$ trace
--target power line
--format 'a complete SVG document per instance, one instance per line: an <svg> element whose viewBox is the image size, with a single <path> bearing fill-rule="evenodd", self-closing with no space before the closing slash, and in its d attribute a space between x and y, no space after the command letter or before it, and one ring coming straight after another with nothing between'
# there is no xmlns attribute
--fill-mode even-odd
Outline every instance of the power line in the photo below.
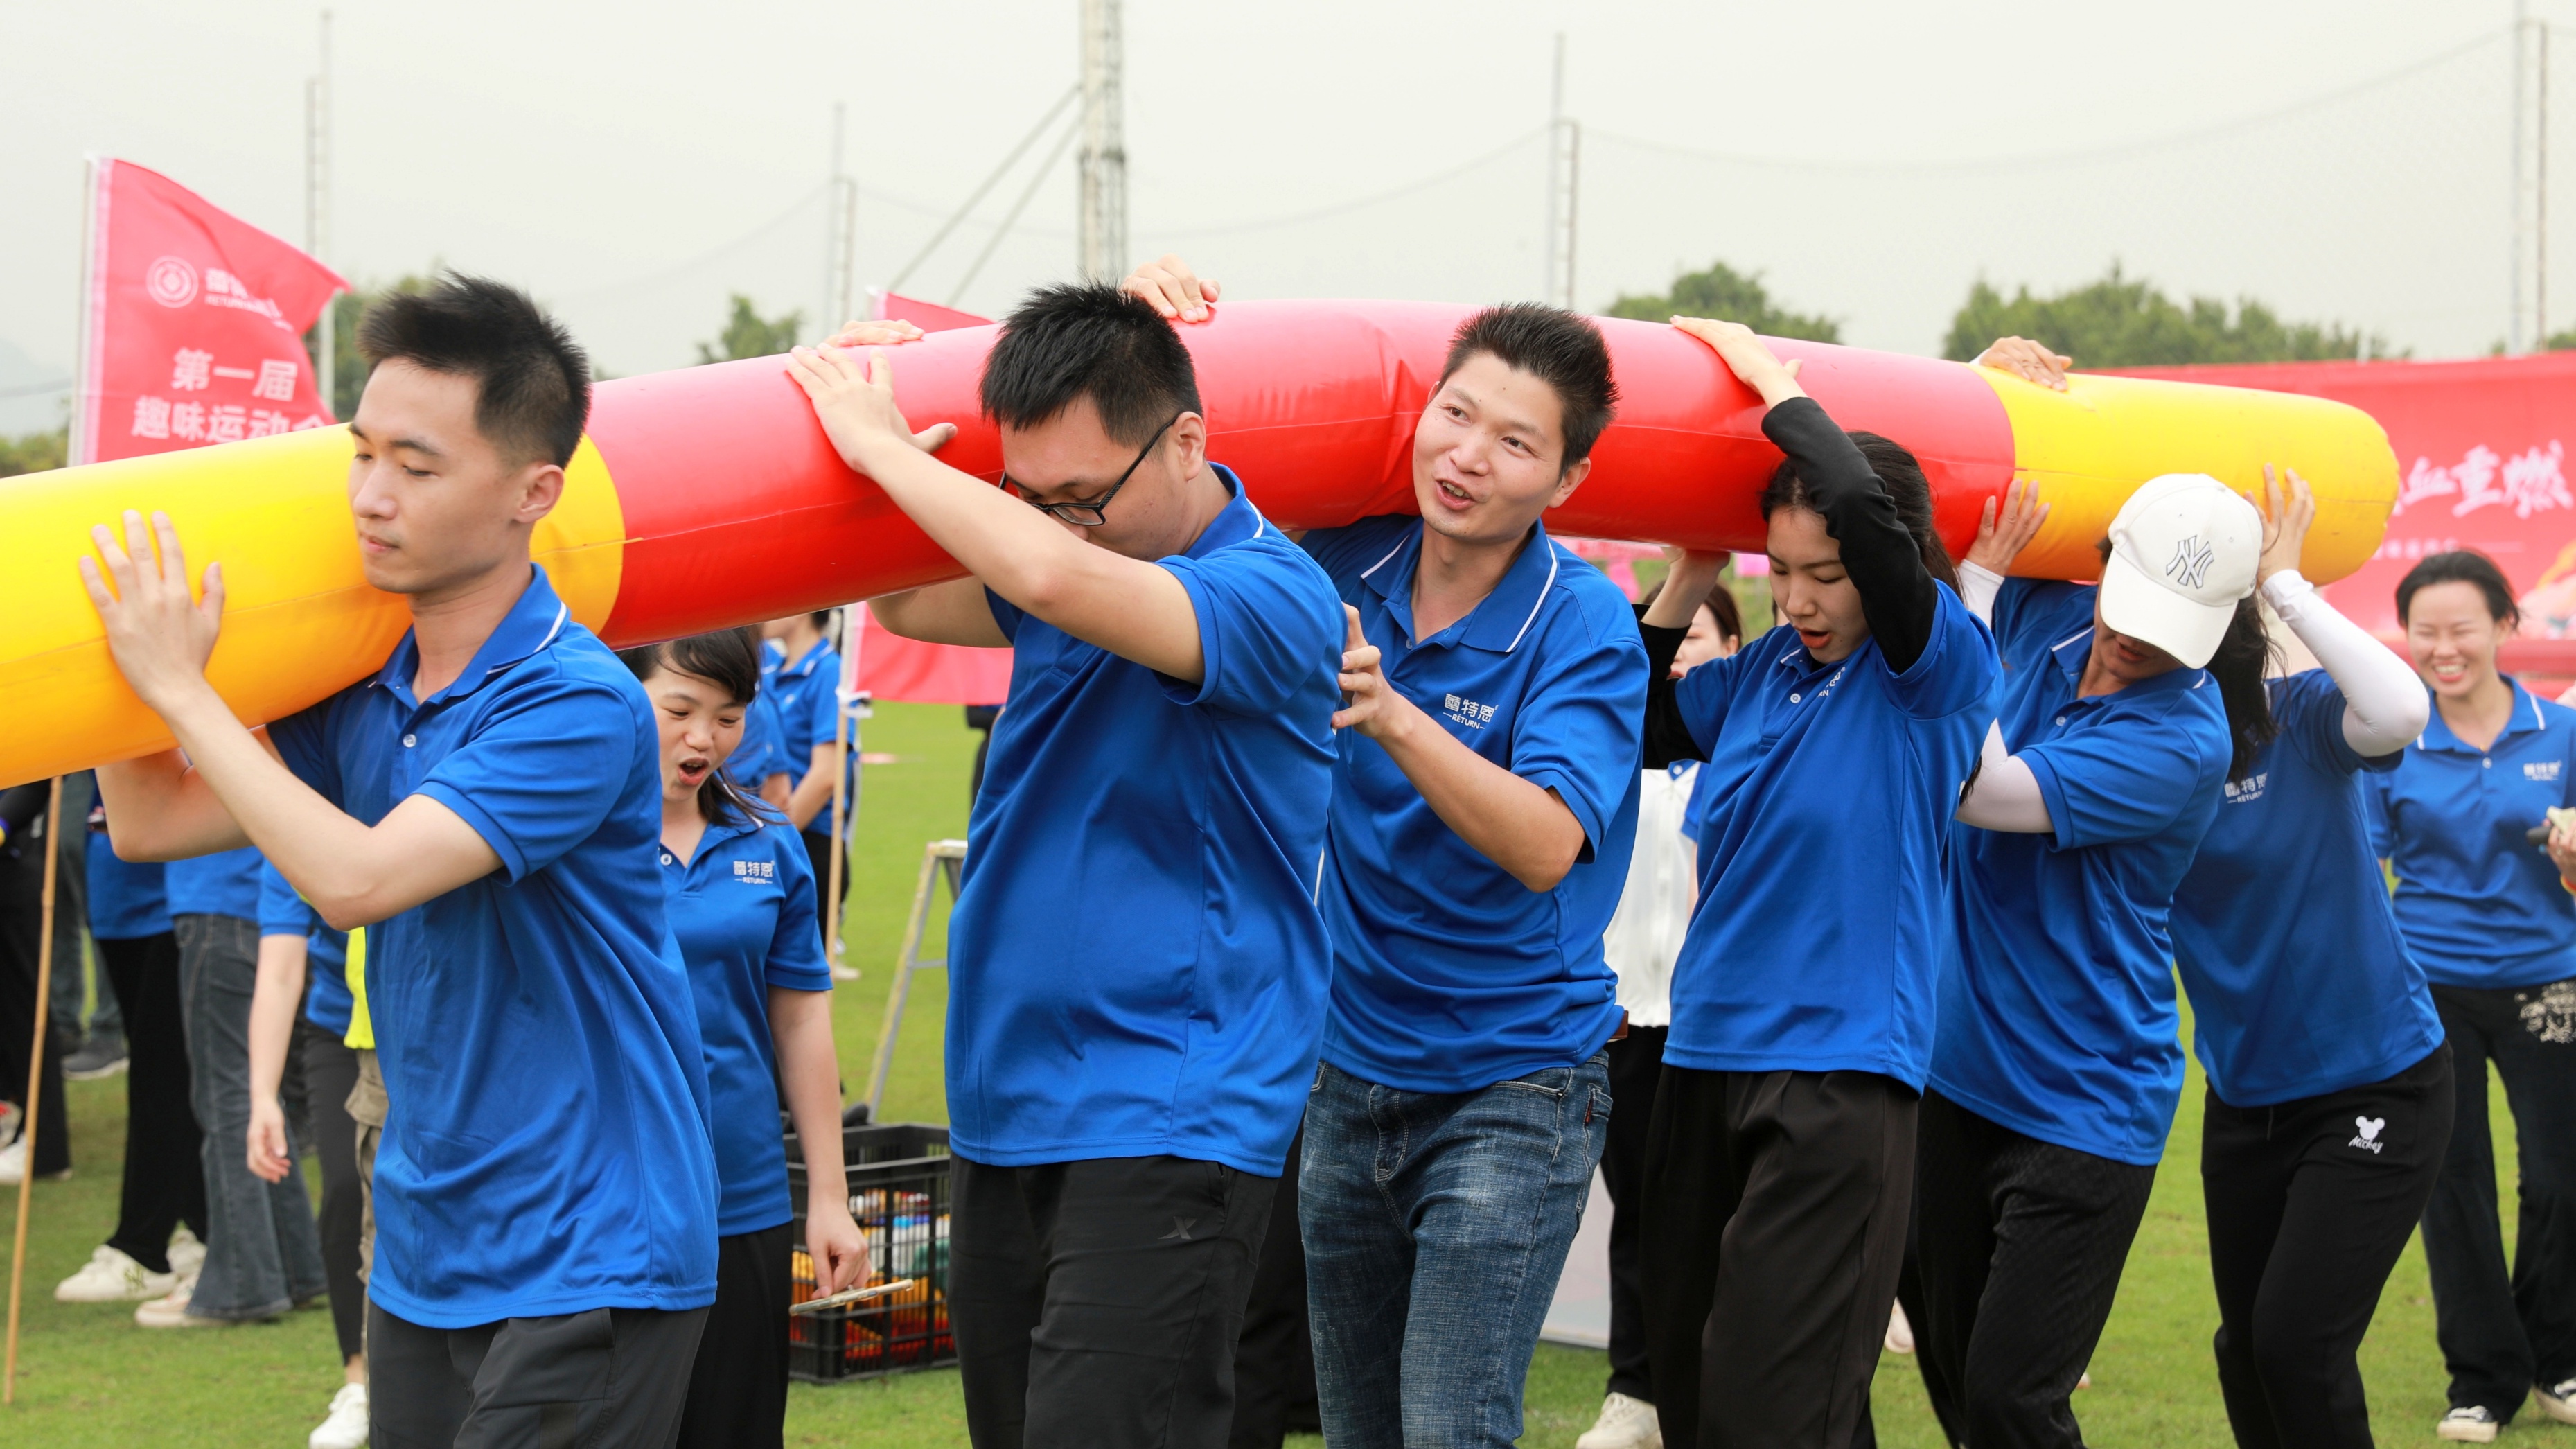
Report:
<svg viewBox="0 0 2576 1449"><path fill-rule="evenodd" d="M1065 126L1054 149L1033 173L1023 190L985 245L955 286L946 305L955 309L982 269L1016 227L1017 222L1044 182L1061 161L1074 139L1084 128L1082 117L1077 116Z"/></svg>
<svg viewBox="0 0 2576 1449"><path fill-rule="evenodd" d="M896 291L923 262L929 258L984 197L1038 140L1061 113L1082 92L1078 86L1068 88L999 164L886 285L885 290Z"/></svg>
<svg viewBox="0 0 2576 1449"><path fill-rule="evenodd" d="M1215 236L1285 227L1335 217L1411 196L1425 188L1445 182L1506 156L1547 133L1544 125L1521 134L1490 151L1446 169L1381 192L1308 211L1210 227L1164 229L1161 234L1177 237Z"/></svg>

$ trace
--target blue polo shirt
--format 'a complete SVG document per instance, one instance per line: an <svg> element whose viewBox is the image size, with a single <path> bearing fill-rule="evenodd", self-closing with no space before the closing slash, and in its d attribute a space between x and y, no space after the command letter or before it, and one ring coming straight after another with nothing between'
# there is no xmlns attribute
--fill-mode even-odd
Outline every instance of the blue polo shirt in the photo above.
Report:
<svg viewBox="0 0 2576 1449"><path fill-rule="evenodd" d="M2394 772L2370 777L2375 849L2398 878L2392 905L2407 942L2429 981L2446 986L2504 989L2576 978L2576 905L2542 847L2525 838L2529 829L2546 823L2546 808L2576 804L2576 711L2536 698L2510 679L2514 700L2507 727L2485 752L2462 743L2434 707L2426 729Z"/></svg>
<svg viewBox="0 0 2576 1449"><path fill-rule="evenodd" d="M2397 769L2404 751L2367 758L2354 751L2344 736L2345 695L2322 669L2313 669L2269 683L2271 711L2281 733L2259 752L2246 779L2223 785L2221 806L2172 902L2173 954L2194 1011L2194 1048L2219 1099L2241 1108L2268 1106L2385 1080L2430 1054L2445 1038L2424 977L2401 937L2372 845L2362 777Z"/></svg>
<svg viewBox="0 0 2576 1449"><path fill-rule="evenodd" d="M85 858L86 907L92 937L101 940L140 939L172 930L163 863L130 863L116 856L105 832L94 832L86 843Z"/></svg>
<svg viewBox="0 0 2576 1449"><path fill-rule="evenodd" d="M1343 621L1328 579L1252 507L1231 471L1216 470L1234 496L1185 552L1158 561L1187 589L1199 626L1206 675L1197 686L1173 680L1076 638L988 593L994 619L1014 646L1010 699L994 730L951 933L946 1069L953 1150L975 1162L1010 1166L1162 1153L1277 1176L1311 1084L1331 960L1314 897L1330 793Z"/></svg>
<svg viewBox="0 0 2576 1449"><path fill-rule="evenodd" d="M369 927L365 985L391 1108L375 1171L377 1243L369 1296L401 1319L447 1329L606 1307L693 1309L714 1299L716 1195L704 1063L689 984L667 927L657 856L661 790L657 726L643 688L607 648L573 620L539 569L457 680L425 700L413 694L417 647L408 633L377 675L271 727L287 766L335 805L371 826L411 794L427 795L463 818L500 856L499 871Z"/></svg>
<svg viewBox="0 0 2576 1449"><path fill-rule="evenodd" d="M671 925L688 972L706 1063L718 1187L717 1232L727 1237L769 1228L792 1219L768 995L773 988L810 992L830 991L833 982L822 952L808 855L796 832L782 823L738 822L708 825L694 856L684 863L667 846L658 852Z"/></svg>
<svg viewBox="0 0 2576 1449"><path fill-rule="evenodd" d="M169 913L173 916L192 914L221 915L256 922L260 919L260 881L264 860L256 848L246 847L166 864L164 876Z"/></svg>
<svg viewBox="0 0 2576 1449"><path fill-rule="evenodd" d="M1704 755L1689 823L1699 852L1700 896L1674 970L1667 1062L1701 1071L1871 1071L1921 1089L1930 1063L1946 915L1941 860L1959 790L1977 758L2000 671L1993 636L1949 587L1937 585L1936 616L1924 653L1899 674L1872 638L1840 662L1818 666L1789 626L1775 628L1732 656L1701 664L1676 685L1676 702Z"/></svg>
<svg viewBox="0 0 2576 1449"><path fill-rule="evenodd" d="M744 714L743 732L737 747L724 763L727 773L746 791L755 795L768 777L781 773L801 777L806 759L789 760L784 746L784 728L771 692L765 687L757 692Z"/></svg>
<svg viewBox="0 0 2576 1449"><path fill-rule="evenodd" d="M1553 542L1540 525L1488 597L1442 632L1416 640L1411 600L1424 526L1417 516L1381 516L1303 537L1381 655L1385 679L1478 756L1560 796L1585 833L1576 863L1552 891L1533 892L1456 835L1376 741L1345 731L1335 769L1330 844L1319 898L1334 946L1333 990L1322 1056L1362 1080L1416 1092L1465 1092L1590 1058L1616 1029L1621 1016L1601 940L1626 882L1638 807L1646 664L1632 606L1598 569Z"/></svg>
<svg viewBox="0 0 2576 1449"><path fill-rule="evenodd" d="M335 1035L347 1034L354 1002L345 980L346 934L328 926L273 865L263 862L260 880L260 935L297 935L307 939L307 980L302 1015Z"/></svg>
<svg viewBox="0 0 2576 1449"><path fill-rule="evenodd" d="M2045 799L2054 833L2013 833L1954 826L1951 844L1953 960L1945 965L1930 1086L1987 1119L2039 1140L2137 1165L2159 1162L2184 1075L2167 919L2171 900L2219 806L2233 748L2219 688L2206 670L2180 668L2104 696L2076 694L2092 645L2095 586L2008 579L1994 606L1994 631L2004 666L2001 726L2006 747L2028 764Z"/></svg>

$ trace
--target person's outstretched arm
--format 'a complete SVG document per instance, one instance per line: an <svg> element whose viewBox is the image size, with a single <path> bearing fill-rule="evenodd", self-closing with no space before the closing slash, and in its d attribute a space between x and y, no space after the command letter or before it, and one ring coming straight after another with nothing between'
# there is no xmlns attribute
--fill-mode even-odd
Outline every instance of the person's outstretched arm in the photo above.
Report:
<svg viewBox="0 0 2576 1449"><path fill-rule="evenodd" d="M263 934L259 941L253 1000L249 1017L248 1052L250 1110L246 1143L248 1168L268 1183L282 1182L293 1164L279 1093L297 1011L305 990L308 965L308 939L301 934Z"/></svg>
<svg viewBox="0 0 2576 1449"><path fill-rule="evenodd" d="M1065 632L1176 680L1203 683L1205 671L1197 614L1187 589L1169 570L1084 542L1055 520L992 486L939 462L929 454L955 433L946 423L915 436L894 401L890 360L872 352L866 366L832 350L797 349L789 369L811 398L818 418L847 463L876 482L912 520L996 595ZM1173 446L1203 448L1205 427L1195 414L1184 414L1171 430Z"/></svg>
<svg viewBox="0 0 2576 1449"><path fill-rule="evenodd" d="M2264 468L2270 532L2258 568L2258 587L2264 598L2324 668L2345 698L2342 734L2354 752L2368 759L2397 753L2421 735L2429 723L2431 699L2408 663L2336 610L2298 571L2297 565L2315 510L2309 485L2293 470L2283 469L2288 489L2268 463Z"/></svg>

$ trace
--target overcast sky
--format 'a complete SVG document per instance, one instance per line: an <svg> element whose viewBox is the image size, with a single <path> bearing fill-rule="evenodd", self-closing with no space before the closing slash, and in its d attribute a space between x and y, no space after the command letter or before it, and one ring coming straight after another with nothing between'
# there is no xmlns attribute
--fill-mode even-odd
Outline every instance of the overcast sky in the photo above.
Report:
<svg viewBox="0 0 2576 1449"><path fill-rule="evenodd" d="M1568 36L1567 110L1585 126L1576 300L1591 308L1717 258L1760 272L1788 304L1840 317L1858 345L1933 353L1973 279L2052 289L2094 277L2114 259L2176 291L2264 298L2287 315L2353 322L2425 357L2480 352L2505 332L2507 83L2504 0L2167 0L2157 5L1845 3L1226 3L1127 0L1126 88L1133 249L1181 248L1242 295L1406 296L1477 301L1538 294L1550 37ZM832 103L850 103L850 170L862 186L856 269L862 284L888 280L1075 79L1076 0L962 4L359 3L337 5L335 265L362 282L442 263L522 282L561 310L613 372L683 365L738 289L774 311L821 306ZM69 373L84 154L114 155L158 169L259 225L301 242L304 78L316 67L316 6L259 0L0 3L0 388ZM1073 271L1071 157L1066 157L958 300L990 314L1028 285ZM904 289L947 301L1056 137L1052 131ZM0 401L0 432L49 422L51 400ZM2576 269L2569 269L2556 325L2576 322ZM2576 263L2576 216L2568 217L2555 255ZM2576 33L2557 69L2576 81ZM2576 0L2540 9L2576 23Z"/></svg>

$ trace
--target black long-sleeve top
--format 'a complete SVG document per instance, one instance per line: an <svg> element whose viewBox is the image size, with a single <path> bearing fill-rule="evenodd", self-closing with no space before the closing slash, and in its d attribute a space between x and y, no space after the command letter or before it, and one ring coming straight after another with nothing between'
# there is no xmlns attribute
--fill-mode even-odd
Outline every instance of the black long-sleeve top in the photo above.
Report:
<svg viewBox="0 0 2576 1449"><path fill-rule="evenodd" d="M1920 659L1930 640L1938 609L1938 586L1887 490L1854 443L1814 399L1799 396L1767 410L1763 431L1789 458L1830 535L1838 541L1845 572L1860 595L1866 622L1890 669L1901 674ZM1641 626L1650 672L1643 745L1645 769L1706 758L1679 707L1670 668L1688 629Z"/></svg>
<svg viewBox="0 0 2576 1449"><path fill-rule="evenodd" d="M50 781L39 781L0 790L0 833L0 841L6 841L6 848L14 850L24 844L29 825L46 812L50 791Z"/></svg>

